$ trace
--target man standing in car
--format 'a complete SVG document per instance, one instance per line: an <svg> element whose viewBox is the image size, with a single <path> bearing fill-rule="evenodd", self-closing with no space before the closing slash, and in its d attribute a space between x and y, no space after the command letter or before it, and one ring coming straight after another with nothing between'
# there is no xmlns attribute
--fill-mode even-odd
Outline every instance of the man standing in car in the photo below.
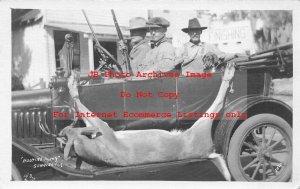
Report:
<svg viewBox="0 0 300 189"><path fill-rule="evenodd" d="M130 39L130 44L131 50L129 55L130 59L130 62L132 69L134 75L144 67L143 65L143 61L146 55L151 49L149 43L149 41L145 39L148 28L146 24L147 20L141 17L135 17L131 19L130 19L129 23ZM119 42L120 48L121 49L122 49L126 48L125 44L121 41Z"/></svg>
<svg viewBox="0 0 300 189"><path fill-rule="evenodd" d="M144 61L144 63L145 67L143 68L142 72L167 72L175 68L175 60L176 56L174 47L172 45L168 40L166 36L167 29L170 25L169 21L164 18L160 17L152 17L147 23L150 29L151 36L151 40L153 43L154 47L148 52Z"/></svg>
<svg viewBox="0 0 300 189"><path fill-rule="evenodd" d="M200 37L203 30L207 29L207 27L201 27L201 26L197 18L189 19L188 27L181 30L186 33L190 36L190 41L184 44L178 51L177 55L182 62L183 60L182 67L182 73L184 74L187 72L199 72L208 71L213 67L213 62L219 59L228 60L235 57L235 54L227 54L221 51L215 46L207 43L201 42Z"/></svg>

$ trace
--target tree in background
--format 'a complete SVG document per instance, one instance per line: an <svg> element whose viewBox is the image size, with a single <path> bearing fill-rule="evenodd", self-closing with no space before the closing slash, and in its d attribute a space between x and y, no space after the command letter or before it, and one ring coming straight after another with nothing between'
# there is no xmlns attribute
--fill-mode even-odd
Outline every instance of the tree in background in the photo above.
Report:
<svg viewBox="0 0 300 189"><path fill-rule="evenodd" d="M250 20L254 36L255 41L258 47L258 51L269 49L278 45L292 42L292 11L268 10L250 10L252 11L244 10L237 10L228 12L221 14L219 18L225 22L232 21Z"/></svg>
<svg viewBox="0 0 300 189"><path fill-rule="evenodd" d="M11 75L12 73L11 80L11 90L13 91L20 90L24 90L24 87L22 82L23 78L21 74L20 73L20 67L21 61L21 57L19 56L20 57L15 57L12 62L12 66L11 71L12 69Z"/></svg>

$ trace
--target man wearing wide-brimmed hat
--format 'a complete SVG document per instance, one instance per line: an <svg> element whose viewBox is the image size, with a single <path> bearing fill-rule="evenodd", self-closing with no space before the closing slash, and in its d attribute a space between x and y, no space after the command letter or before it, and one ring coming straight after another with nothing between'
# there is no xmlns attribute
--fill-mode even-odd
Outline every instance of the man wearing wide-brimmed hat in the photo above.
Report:
<svg viewBox="0 0 300 189"><path fill-rule="evenodd" d="M169 21L164 18L160 17L152 17L147 23L150 30L151 38L154 48L149 51L146 56L144 63L147 67L144 68L142 72L166 72L171 70L174 69L176 56L174 47L173 46L168 40L166 36L167 29L170 25Z"/></svg>
<svg viewBox="0 0 300 189"><path fill-rule="evenodd" d="M209 70L212 66L212 61L202 61L205 60L207 56L210 56L209 59L229 59L236 55L223 53L216 46L207 43L201 42L200 37L202 33L203 30L207 29L207 27L202 27L199 22L197 18L192 18L194 19L190 19L188 23L188 27L182 29L183 32L187 33L190 37L190 41L186 43L179 49L178 54L179 59L183 60L182 67L182 71L183 75L187 72L201 72Z"/></svg>
<svg viewBox="0 0 300 189"><path fill-rule="evenodd" d="M130 59L130 62L132 69L134 75L144 67L142 64L144 59L146 55L151 49L149 43L149 41L145 39L148 28L146 19L145 19L141 17L135 17L129 20L129 24L130 38L129 37L131 50L129 55ZM125 44L120 41L120 49L125 48Z"/></svg>

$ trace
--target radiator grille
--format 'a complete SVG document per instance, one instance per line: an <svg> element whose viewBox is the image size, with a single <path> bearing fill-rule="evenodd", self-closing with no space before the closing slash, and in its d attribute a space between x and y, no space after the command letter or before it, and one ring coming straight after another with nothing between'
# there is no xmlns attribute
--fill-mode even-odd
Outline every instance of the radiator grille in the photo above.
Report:
<svg viewBox="0 0 300 189"><path fill-rule="evenodd" d="M38 138L40 143L46 142L53 141L53 137L45 134L42 131L39 126L39 121L43 124L47 124L48 125L50 130L53 132L54 130L52 126L52 117L49 109L33 109L35 110L30 110L26 111L22 110L13 110L12 113L12 135L20 139L33 138Z"/></svg>

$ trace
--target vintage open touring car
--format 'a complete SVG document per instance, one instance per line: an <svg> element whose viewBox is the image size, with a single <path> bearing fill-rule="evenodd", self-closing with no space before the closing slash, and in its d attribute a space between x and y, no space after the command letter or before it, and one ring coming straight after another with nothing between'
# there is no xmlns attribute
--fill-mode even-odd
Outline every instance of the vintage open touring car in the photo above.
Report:
<svg viewBox="0 0 300 189"><path fill-rule="evenodd" d="M97 39L84 11L83 12L94 36L96 52L100 55L100 66L90 75L82 75L80 84L78 87L80 100L89 110L109 124L115 131L125 130L159 129L170 130L177 129L184 130L188 128L201 116L208 116L214 120L212 128L212 135L217 153L221 153L225 156L232 178L238 181L290 181L292 174L292 121L293 115L291 107L279 100L269 97L272 77L292 77L293 44L288 44L249 56L232 59L235 64L237 71L221 112L206 115L205 112L214 100L220 87L222 74L226 62L207 59L201 61L210 61L211 66L207 73L197 74L192 77L183 74L179 64L176 69L163 75L176 75L176 77L164 77L152 79L137 79L133 77L111 79L104 75L122 73L122 66L101 45ZM80 158L73 154L71 160L65 160L62 155L65 142L58 134L63 128L71 124L80 127L85 127L83 121L75 117L92 115L79 115L74 108L67 84L72 66L72 35L66 35L66 42L70 48L68 52L68 64L64 66L65 70L58 68L51 82L48 89L12 92L12 180L70 180L77 179L116 180L224 180L217 167L209 161L201 159L189 159L178 161L122 167L110 166L104 163L98 164L80 163ZM122 49L126 62L126 71L130 71L130 62L128 58L127 49ZM112 10L114 20L119 37L124 40L114 14ZM90 77L97 75L99 70L101 77Z"/></svg>
<svg viewBox="0 0 300 189"><path fill-rule="evenodd" d="M287 44L276 48L239 59L234 59L236 70L234 79L225 101L224 108L214 120L212 131L216 151L224 155L233 179L239 181L290 181L292 174L292 121L293 115L292 108L282 101L269 97L270 87L272 76L281 77L292 75L292 44ZM85 162L79 167L76 160L76 154L69 160L63 160L63 144L58 141L57 135L63 128L74 122L74 114L67 85L67 78L63 69L58 69L51 82L51 87L46 89L26 91L16 91L12 93L12 146L13 150L12 159L12 180L54 179L59 180L86 179L109 180L202 180L196 175L216 174L203 180L225 180L215 171L207 171L217 167L212 164L205 167L202 159L191 159L180 161L124 167L115 167L104 164L91 165ZM167 130L178 129L186 130L199 118L190 116L195 112L205 112L215 99L221 82L223 62L216 67L211 77L205 79L201 78L193 78L182 76L175 78L135 79L127 78L104 80L102 76L92 81L88 76L82 77L81 83L78 87L81 102L93 112L110 112L116 116L100 117L105 121L115 130L163 129ZM160 115L169 111L171 117L149 117L139 118L134 116L142 112L154 112ZM181 96L177 98L162 98L154 95L160 92L175 92ZM135 95L137 91L144 92L150 92L155 96L152 98L139 98ZM131 98L119 97L122 91L133 94ZM52 176L47 178L41 176L46 171ZM83 122L79 120L76 125L84 126ZM107 65L101 68L111 68L114 66ZM126 111L128 116L123 116Z"/></svg>

